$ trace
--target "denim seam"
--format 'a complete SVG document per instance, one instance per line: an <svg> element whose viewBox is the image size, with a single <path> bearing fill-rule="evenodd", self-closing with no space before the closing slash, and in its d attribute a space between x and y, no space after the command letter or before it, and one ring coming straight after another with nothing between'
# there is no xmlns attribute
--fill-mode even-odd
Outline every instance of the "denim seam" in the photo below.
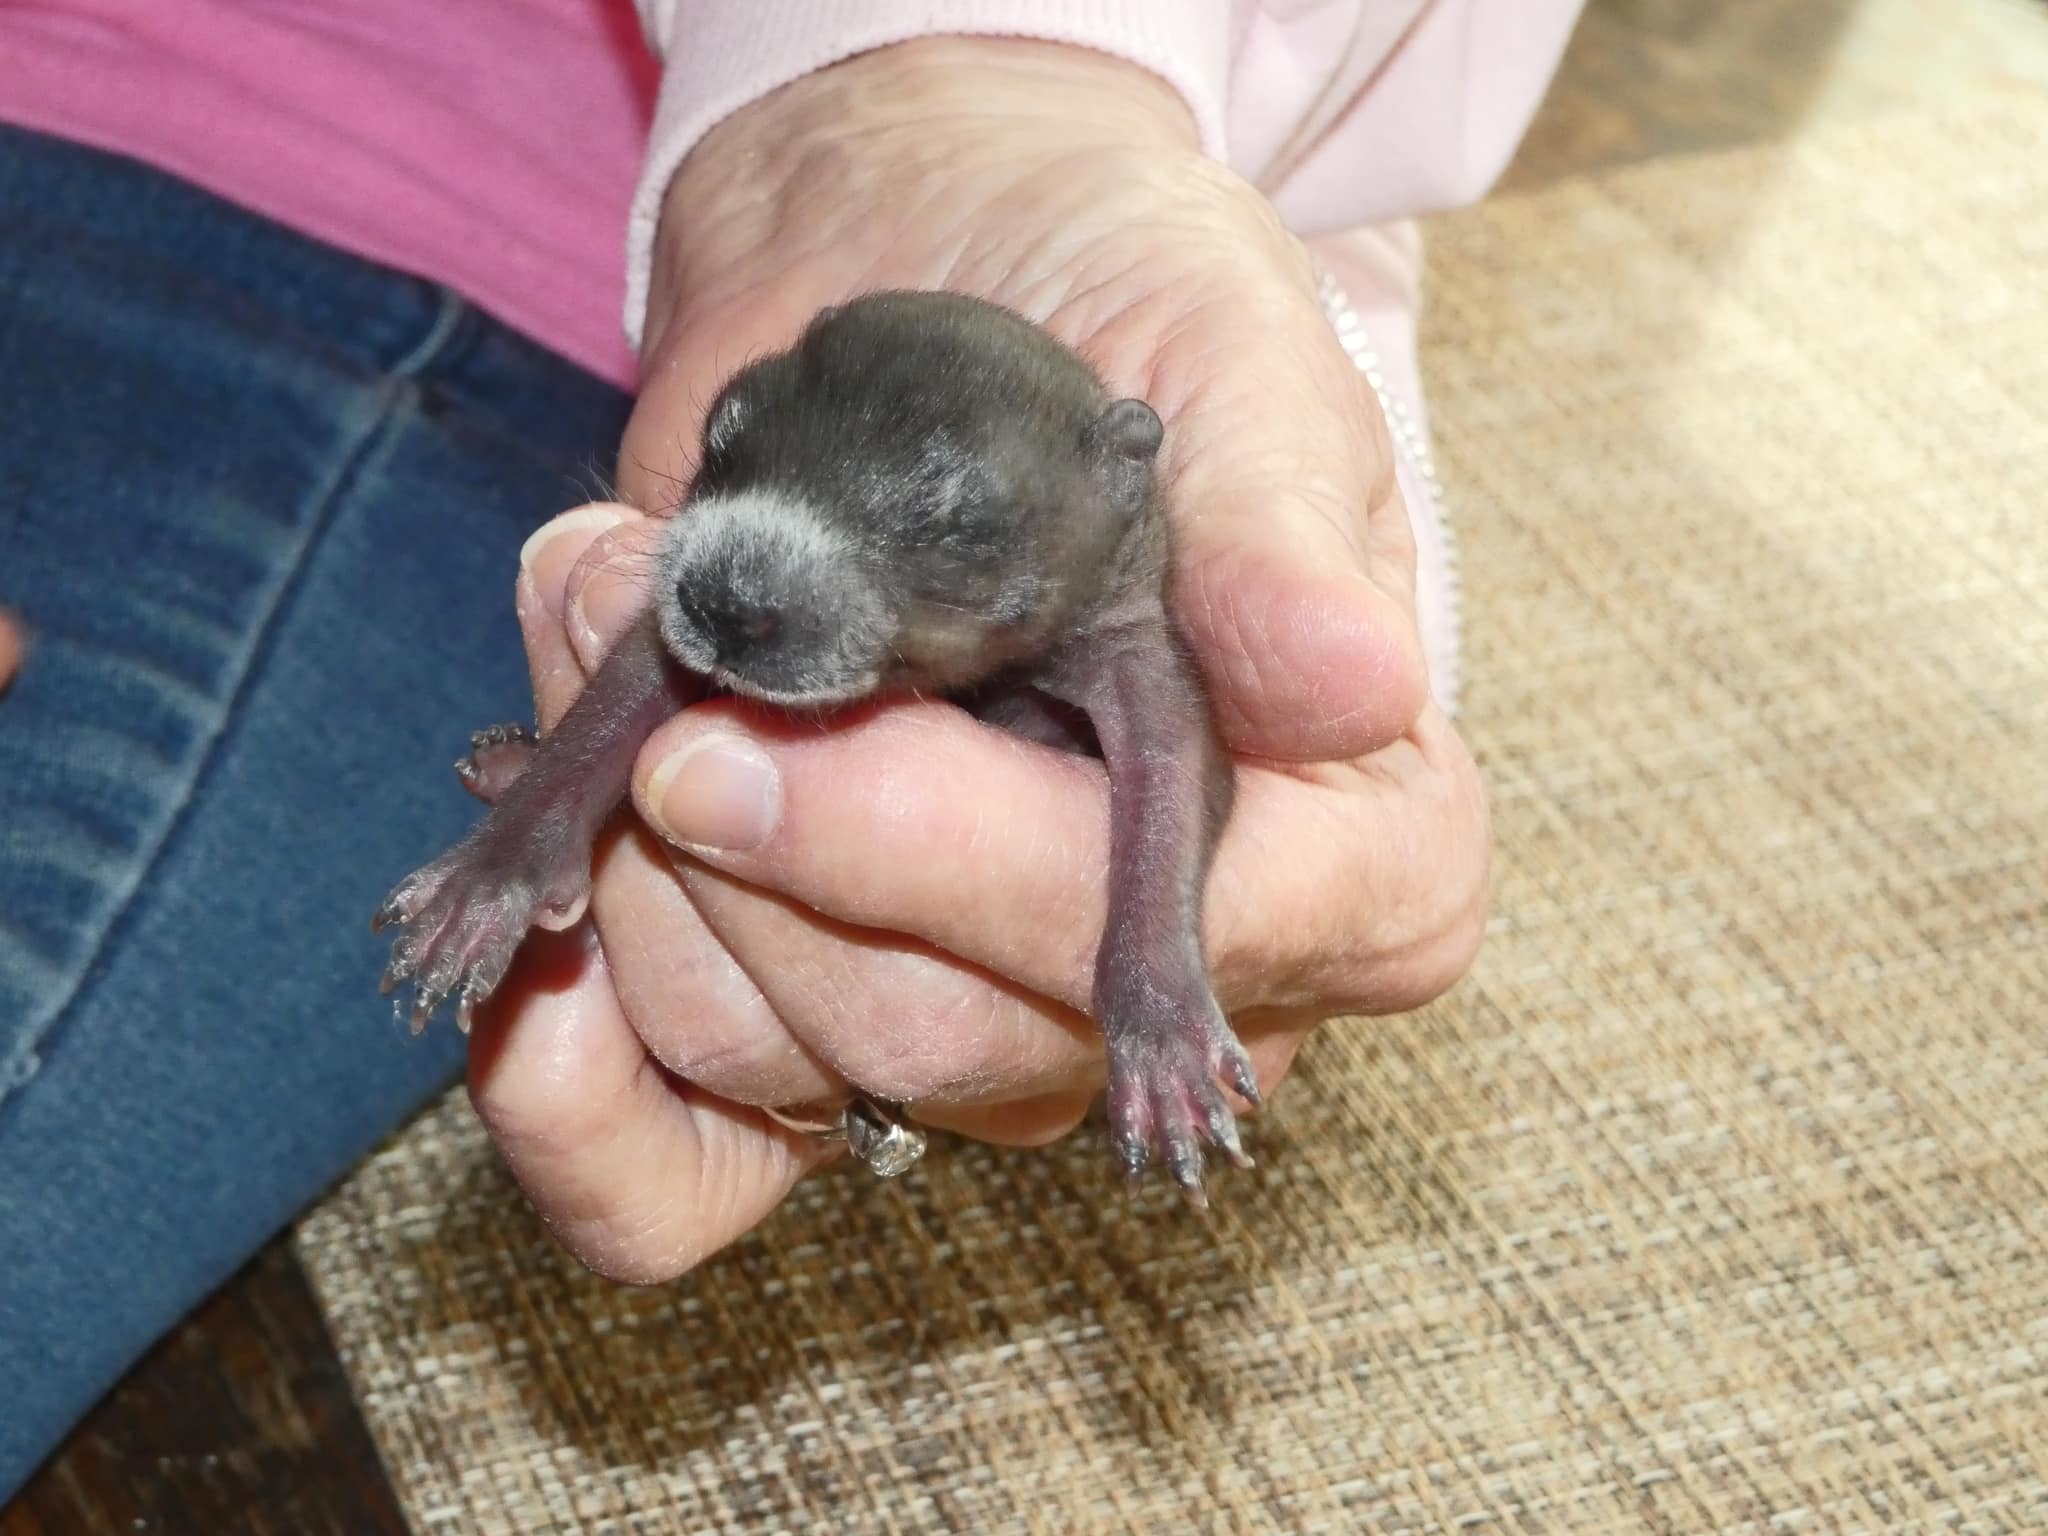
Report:
<svg viewBox="0 0 2048 1536"><path fill-rule="evenodd" d="M417 391L417 377L436 360L469 317L469 305L457 295L443 288L435 317L417 344L387 370L371 394L359 425L343 442L326 482L312 494L307 519L266 610L242 647L237 672L183 792L161 817L154 847L137 860L124 889L119 892L91 947L74 965L69 988L38 1024L24 1031L0 1065L0 1111L34 1080L47 1050L128 923L134 905L172 847L188 813L218 766L221 746L280 624L297 596L310 560L327 533L335 514L388 439L402 404Z"/></svg>
<svg viewBox="0 0 2048 1536"><path fill-rule="evenodd" d="M439 302L434 319L417 344L386 370L387 380L414 380L433 364L448 346L471 313L468 304L450 289L443 287L437 290Z"/></svg>

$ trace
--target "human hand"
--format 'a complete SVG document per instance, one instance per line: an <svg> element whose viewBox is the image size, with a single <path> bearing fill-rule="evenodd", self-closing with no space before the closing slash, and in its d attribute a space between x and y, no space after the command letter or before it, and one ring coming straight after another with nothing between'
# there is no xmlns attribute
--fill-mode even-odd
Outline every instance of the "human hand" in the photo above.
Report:
<svg viewBox="0 0 2048 1536"><path fill-rule="evenodd" d="M1483 924L1487 821L1471 758L1426 694L1414 609L1413 552L1383 422L1320 311L1307 258L1255 193L1198 154L1179 99L1146 73L1080 49L951 39L885 49L801 81L725 123L700 145L671 188L649 318L643 393L622 452L621 491L641 507L671 504L689 475L703 407L740 362L788 343L819 307L872 287L953 287L1012 305L1085 352L1117 393L1146 397L1169 424L1162 479L1179 528L1178 607L1239 760L1239 799L1208 890L1207 944L1218 992L1270 1091L1314 1021L1338 1012L1398 1011L1436 996L1467 967ZM939 703L878 705L824 734L722 699L671 722L642 752L635 800L687 853L632 826L600 850L591 909L603 949L568 944L515 978L476 1047L472 1092L517 1175L569 1247L599 1271L634 1280L672 1276L765 1215L824 1149L741 1106L839 1099L848 1087L915 1103L918 1119L995 1141L1037 1143L1070 1130L1102 1082L1101 1043L1083 1015L1106 885L1105 792L1098 765L1017 744ZM634 606L650 522L614 507L573 513L532 546L520 598L543 724L558 716Z"/></svg>

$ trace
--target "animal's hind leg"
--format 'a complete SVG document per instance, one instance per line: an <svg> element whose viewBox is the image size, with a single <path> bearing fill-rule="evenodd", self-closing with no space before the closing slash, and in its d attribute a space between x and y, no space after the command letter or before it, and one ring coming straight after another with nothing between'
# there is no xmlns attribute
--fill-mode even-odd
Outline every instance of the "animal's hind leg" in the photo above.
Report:
<svg viewBox="0 0 2048 1536"><path fill-rule="evenodd" d="M1197 672L1163 613L1093 639L1069 658L1048 686L1087 711L1101 746L1110 787L1111 853L1108 912L1094 972L1093 1006L1109 1055L1108 1108L1119 1158L1135 1177L1153 1154L1161 1157L1192 1202L1202 1204L1202 1144L1213 1143L1234 1161L1247 1164L1232 1111L1217 1085L1218 1078L1256 1105L1258 1082L1213 993L1202 949L1202 896L1213 849L1231 800L1232 764L1216 732Z"/></svg>

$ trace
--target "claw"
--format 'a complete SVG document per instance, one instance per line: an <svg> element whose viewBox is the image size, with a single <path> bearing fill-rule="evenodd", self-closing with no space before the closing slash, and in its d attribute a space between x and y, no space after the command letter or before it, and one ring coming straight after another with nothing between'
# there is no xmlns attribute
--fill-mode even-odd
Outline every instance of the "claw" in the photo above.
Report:
<svg viewBox="0 0 2048 1536"><path fill-rule="evenodd" d="M1262 1099L1256 1075L1248 1055L1240 1044L1233 1039L1225 1045L1221 1067L1226 1082L1252 1107L1262 1106Z"/></svg>
<svg viewBox="0 0 2048 1536"><path fill-rule="evenodd" d="M1199 1207L1207 1205L1201 1182L1202 1156L1199 1146L1191 1136L1184 1132L1169 1139L1165 1149L1165 1160L1172 1175L1190 1201Z"/></svg>
<svg viewBox="0 0 2048 1536"><path fill-rule="evenodd" d="M401 997L392 999L392 1013L394 1021L406 1025L410 1034L417 1036L420 1032L420 1027L412 1023L409 1016L409 1003L407 999Z"/></svg>
<svg viewBox="0 0 2048 1536"><path fill-rule="evenodd" d="M1113 1139L1115 1153L1128 1179L1141 1184L1149 1158L1149 1146L1144 1132L1135 1126L1128 1125L1119 1129Z"/></svg>
<svg viewBox="0 0 2048 1536"><path fill-rule="evenodd" d="M1252 1105L1259 1103L1258 1086L1249 1057L1213 1008L1205 1011L1191 1007L1120 1029L1115 1019L1105 1032L1111 1041L1109 1098L1111 1139L1119 1164L1134 1177L1155 1154L1163 1161L1191 1208L1205 1209L1209 1203L1203 1180L1209 1146L1238 1168L1252 1168L1225 1083Z"/></svg>
<svg viewBox="0 0 2048 1536"><path fill-rule="evenodd" d="M1206 1124L1210 1138L1233 1164L1241 1170L1254 1167L1254 1160L1244 1151L1235 1119L1226 1108L1219 1104L1210 1106Z"/></svg>
<svg viewBox="0 0 2048 1536"><path fill-rule="evenodd" d="M426 871L419 871L393 888L373 915L371 921L371 931L376 933L393 923L402 923L410 920L424 903L421 894L424 887Z"/></svg>
<svg viewBox="0 0 2048 1536"><path fill-rule="evenodd" d="M1235 1117L1219 1089L1212 1083L1204 1083L1197 1099L1197 1110L1207 1138L1238 1168L1250 1168L1253 1160L1244 1152Z"/></svg>
<svg viewBox="0 0 2048 1536"><path fill-rule="evenodd" d="M411 1031L416 1035L422 1032L447 995L444 989L439 991L422 983L416 987L414 1001L410 1015Z"/></svg>
<svg viewBox="0 0 2048 1536"><path fill-rule="evenodd" d="M379 983L380 994L388 996L413 973L417 962L419 946L416 937L408 935L396 941Z"/></svg>
<svg viewBox="0 0 2048 1536"><path fill-rule="evenodd" d="M413 979L415 1000L413 1015L418 1027L423 1028L461 979L462 963L459 955L443 950L429 955L425 963L415 971Z"/></svg>
<svg viewBox="0 0 2048 1536"><path fill-rule="evenodd" d="M458 997L456 1015L456 1022L459 1032L466 1036L471 1033L474 1020L474 1011L479 999L474 982L463 988Z"/></svg>

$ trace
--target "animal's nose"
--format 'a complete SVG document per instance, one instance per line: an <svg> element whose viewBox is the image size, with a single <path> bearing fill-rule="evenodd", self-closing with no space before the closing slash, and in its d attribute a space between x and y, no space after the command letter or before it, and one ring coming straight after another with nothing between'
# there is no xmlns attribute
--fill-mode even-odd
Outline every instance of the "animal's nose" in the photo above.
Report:
<svg viewBox="0 0 2048 1536"><path fill-rule="evenodd" d="M676 583L676 603L680 616L708 648L714 660L729 665L740 664L782 639L786 625L785 607L771 596L742 594L731 586L693 575Z"/></svg>
<svg viewBox="0 0 2048 1536"><path fill-rule="evenodd" d="M742 660L775 640L783 630L783 617L779 608L771 604L753 603L727 593L709 615L711 622L707 627L720 660L731 662Z"/></svg>

